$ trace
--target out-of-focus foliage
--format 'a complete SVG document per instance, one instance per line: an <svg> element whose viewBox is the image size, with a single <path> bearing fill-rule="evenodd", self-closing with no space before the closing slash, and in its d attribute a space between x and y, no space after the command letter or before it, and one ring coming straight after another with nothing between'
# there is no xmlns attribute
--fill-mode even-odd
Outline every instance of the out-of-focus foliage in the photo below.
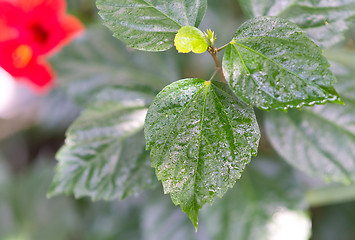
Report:
<svg viewBox="0 0 355 240"><path fill-rule="evenodd" d="M145 148L145 142L143 136L143 126L147 108L155 96L151 91L118 87L111 87L98 93L68 130L66 143L56 155L59 163L56 169L56 174L48 195L56 195L61 193L74 194L77 198L87 196L95 200L103 199L108 200L122 199L132 194L138 193L146 188L150 188L156 184L154 172L150 165L149 153Z"/></svg>
<svg viewBox="0 0 355 240"><path fill-rule="evenodd" d="M266 115L266 127L267 133L271 142L280 155L284 157L290 164L308 173L322 178L328 181L337 181L349 183L355 181L355 103L355 74L353 70L355 66L353 59L355 54L341 54L333 52L330 57L345 62L346 57L350 58L348 63L342 65L333 61L332 71L335 72L338 80L336 87L346 104L342 106L331 104L310 108L306 108L301 111L291 111L288 113L283 113L274 111Z"/></svg>
<svg viewBox="0 0 355 240"><path fill-rule="evenodd" d="M244 10L249 17L264 16L278 16L290 20L306 31L307 35L319 45L325 47L329 47L345 39L343 33L353 25L353 21L355 17L355 0L282 0L239 0Z"/></svg>

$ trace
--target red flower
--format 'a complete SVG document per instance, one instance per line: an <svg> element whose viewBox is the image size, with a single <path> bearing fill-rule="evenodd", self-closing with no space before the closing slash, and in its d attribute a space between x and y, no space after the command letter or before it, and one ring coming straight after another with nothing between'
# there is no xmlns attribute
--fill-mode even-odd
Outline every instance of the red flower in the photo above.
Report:
<svg viewBox="0 0 355 240"><path fill-rule="evenodd" d="M42 92L48 89L53 83L54 74L49 65L44 59L52 54L78 34L83 28L81 22L72 16L66 14L66 5L65 0L0 0L0 66L19 81L25 81L31 85L36 91Z"/></svg>

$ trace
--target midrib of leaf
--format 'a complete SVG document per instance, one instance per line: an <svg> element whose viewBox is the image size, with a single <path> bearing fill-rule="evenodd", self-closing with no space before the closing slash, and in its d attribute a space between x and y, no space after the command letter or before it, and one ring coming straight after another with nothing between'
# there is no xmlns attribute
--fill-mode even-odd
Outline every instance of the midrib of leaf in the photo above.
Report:
<svg viewBox="0 0 355 240"><path fill-rule="evenodd" d="M198 152L198 157L200 160L200 151L202 139L201 139L203 135L206 138L203 134L202 132L203 128L203 123L204 119L205 111L207 100L208 91L210 87L211 83L205 82L204 85L205 85L204 88L206 88L205 93L204 100L204 104L202 109L201 118L199 139ZM193 191L195 199L196 199L196 180L198 173L199 165L200 161L198 159L196 167L196 172L194 178L194 187Z"/></svg>
<svg viewBox="0 0 355 240"><path fill-rule="evenodd" d="M308 113L309 113L319 119L324 121L328 123L334 127L346 133L354 138L354 142L355 140L355 134L350 131L350 130L346 128L341 125L336 124L336 123L325 117L321 114L318 114L310 109L306 108L302 109L304 110Z"/></svg>
<svg viewBox="0 0 355 240"><path fill-rule="evenodd" d="M287 116L290 120L291 124L296 128L302 137L303 138L318 150L322 155L336 166L337 166L340 171L346 176L347 180L351 181L351 177L344 167L340 165L338 161L335 159L329 154L325 152L317 146L314 142L310 140L308 136L307 137L301 128L296 124L293 121L293 120L288 113ZM307 160L312 168L313 172L315 172L317 171L314 166L309 160L307 157Z"/></svg>
<svg viewBox="0 0 355 240"><path fill-rule="evenodd" d="M235 44L232 44L232 45L236 50L241 61L244 67L248 73L249 75L253 80L255 84L259 86L259 87L263 89L263 92L270 96L271 98L277 100L278 102L277 98L267 91L264 86L260 85L260 83L253 77L245 63L243 58L237 47L236 48Z"/></svg>
<svg viewBox="0 0 355 240"><path fill-rule="evenodd" d="M148 5L147 7L150 7L154 9L162 14L169 19L173 21L181 27L182 25L162 11L155 6L151 3L145 0L140 0L142 1ZM113 6L113 7L130 8L137 8L137 6L122 6L122 5L120 6L116 4L110 4L106 2L105 1L105 5ZM144 8L144 6L139 6L139 8ZM115 12L114 10L113 12Z"/></svg>
<svg viewBox="0 0 355 240"><path fill-rule="evenodd" d="M182 0L184 7L185 12L187 21L188 21L189 25L191 25L191 24L188 14L185 1L186 0Z"/></svg>
<svg viewBox="0 0 355 240"><path fill-rule="evenodd" d="M234 44L239 45L239 46L248 50L262 57L278 66L282 69L300 79L304 81L302 82L306 82L306 80L300 77L296 74L283 66L270 58L263 54L257 51L242 44L236 41L235 40ZM313 82L309 82L309 84L313 85L315 85L311 83ZM243 39L239 39L237 40L241 40Z"/></svg>

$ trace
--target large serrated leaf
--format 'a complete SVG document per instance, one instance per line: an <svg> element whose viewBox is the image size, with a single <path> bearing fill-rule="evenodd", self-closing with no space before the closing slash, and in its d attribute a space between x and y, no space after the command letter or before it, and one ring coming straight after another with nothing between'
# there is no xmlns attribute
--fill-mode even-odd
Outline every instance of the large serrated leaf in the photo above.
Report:
<svg viewBox="0 0 355 240"><path fill-rule="evenodd" d="M105 25L109 27L114 32L114 36L125 42L130 47L141 50L152 51L163 51L172 47L175 35L182 26L195 26L197 28L205 14L207 6L207 0L97 0L97 7L99 8L101 16L104 20Z"/></svg>
<svg viewBox="0 0 355 240"><path fill-rule="evenodd" d="M335 44L344 39L343 32L349 29L351 26L355 16L355 0L317 0L313 1L305 0L239 0L244 10L249 17L266 16L278 16L290 20L306 31L307 35L320 46L324 47L328 47Z"/></svg>
<svg viewBox="0 0 355 240"><path fill-rule="evenodd" d="M156 168L156 175L163 183L165 193L170 193L172 200L176 205L180 204L183 211L187 213L193 223L197 226L198 211L206 203L212 203L216 196L221 197L235 182L241 175L251 156L256 154L260 135L258 127L253 110L234 96L226 84L209 82L199 79L186 79L174 83L165 88L157 97L149 109L145 124L145 135L147 147L151 149L152 166Z"/></svg>
<svg viewBox="0 0 355 240"><path fill-rule="evenodd" d="M256 157L252 162L234 188L229 191L222 199L217 199L214 204L203 209L200 214L199 231L195 233L187 218L169 200L166 196L162 196L160 191L151 192L149 198L142 211L142 239L147 240L165 239L178 240L246 240L265 240L286 239L291 235L298 240L307 240L310 234L310 219L303 213L307 207L304 201L304 189L293 168L279 160L262 157Z"/></svg>
<svg viewBox="0 0 355 240"><path fill-rule="evenodd" d="M176 65L171 55L163 53L156 54L127 50L123 43L111 36L110 32L102 26L95 26L89 28L81 38L75 39L72 43L51 59L51 61L58 75L58 85L65 90L65 92L79 104L85 106L90 99L97 93L103 89L113 85L128 86L145 86L154 89L158 92L165 86L178 78L177 74Z"/></svg>
<svg viewBox="0 0 355 240"><path fill-rule="evenodd" d="M344 106L330 104L323 106L317 106L313 108L306 108L301 111L290 111L289 113L273 112L267 114L265 125L266 131L273 146L277 151L287 162L311 175L317 176L328 181L338 181L347 183L355 181L355 75L337 77L339 82L337 88L341 94L346 105Z"/></svg>
<svg viewBox="0 0 355 240"><path fill-rule="evenodd" d="M322 56L322 50L304 35L303 31L294 24L286 20L276 17L259 17L248 21L241 26L237 31L232 42L226 50L223 62L223 70L228 81L232 89L242 100L259 108L267 110L272 109L280 109L297 108L328 102L340 102L338 95L332 86L336 80L329 68L329 64L326 58Z"/></svg>
<svg viewBox="0 0 355 240"><path fill-rule="evenodd" d="M77 197L88 196L95 200L102 199L108 200L117 199L122 199L129 195L133 194L154 186L156 182L153 170L150 166L149 152L145 150L145 144L143 134L143 126L148 104L153 100L154 94L138 89L110 88L99 93L68 130L66 143L59 152L57 156L59 162L56 169L56 174L49 192L50 196L64 193L73 194Z"/></svg>

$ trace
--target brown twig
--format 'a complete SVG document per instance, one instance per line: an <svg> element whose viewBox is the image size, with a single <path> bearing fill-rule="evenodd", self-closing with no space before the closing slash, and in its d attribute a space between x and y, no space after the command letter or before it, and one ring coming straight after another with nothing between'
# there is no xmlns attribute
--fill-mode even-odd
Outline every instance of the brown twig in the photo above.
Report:
<svg viewBox="0 0 355 240"><path fill-rule="evenodd" d="M221 82L227 83L226 82L226 81L225 77L223 73L223 70L219 60L218 53L218 49L214 47L209 46L208 51L212 57L214 61L216 66L216 70L218 71L220 78Z"/></svg>

